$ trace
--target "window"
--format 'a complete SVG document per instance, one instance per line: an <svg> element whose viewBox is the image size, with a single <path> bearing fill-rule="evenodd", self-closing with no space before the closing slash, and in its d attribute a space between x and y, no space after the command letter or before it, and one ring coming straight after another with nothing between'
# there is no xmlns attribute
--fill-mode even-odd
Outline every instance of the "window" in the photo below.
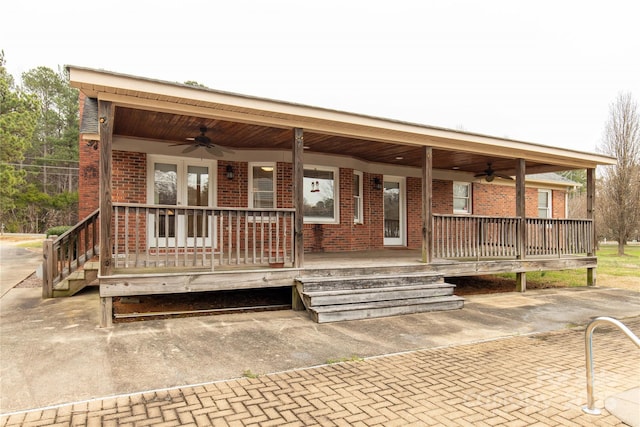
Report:
<svg viewBox="0 0 640 427"><path fill-rule="evenodd" d="M538 190L538 217L543 218L552 218L551 202L552 190Z"/></svg>
<svg viewBox="0 0 640 427"><path fill-rule="evenodd" d="M454 213L463 214L471 214L471 183L467 183L453 182L453 209Z"/></svg>
<svg viewBox="0 0 640 427"><path fill-rule="evenodd" d="M275 188L275 177L276 169L274 163L251 163L249 166L249 181L250 185L249 192L249 207L256 209L271 209L276 207Z"/></svg>
<svg viewBox="0 0 640 427"><path fill-rule="evenodd" d="M338 185L337 181L338 171L336 168L313 167L315 168L304 169L304 179L303 183L304 199L304 218L306 222L313 223L335 223L339 222L337 193Z"/></svg>
<svg viewBox="0 0 640 427"><path fill-rule="evenodd" d="M362 172L354 171L353 178L353 187L354 207L353 205L354 213L354 223L361 224L364 222L363 211L363 202L362 198L363 186Z"/></svg>

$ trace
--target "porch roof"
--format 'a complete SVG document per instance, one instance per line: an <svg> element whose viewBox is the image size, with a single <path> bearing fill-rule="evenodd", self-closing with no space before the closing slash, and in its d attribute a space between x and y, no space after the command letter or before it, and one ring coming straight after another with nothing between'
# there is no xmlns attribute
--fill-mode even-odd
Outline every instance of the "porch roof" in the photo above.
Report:
<svg viewBox="0 0 640 427"><path fill-rule="evenodd" d="M576 169L594 168L598 165L616 164L614 158L598 154L558 148L532 143L364 115L233 93L76 66L67 66L70 76L70 83L90 98L113 102L116 107L114 135L123 137L156 141L163 143L183 143L187 137L197 136L202 125L210 129L210 136L214 143L236 150L290 150L293 138L292 128L304 128L305 148L310 152L348 156L368 162L421 167L421 147L433 146L433 168L444 170L454 170L476 173L485 169L490 161L494 170L509 175L515 174L515 159L522 158L527 162L527 173L540 173Z"/></svg>

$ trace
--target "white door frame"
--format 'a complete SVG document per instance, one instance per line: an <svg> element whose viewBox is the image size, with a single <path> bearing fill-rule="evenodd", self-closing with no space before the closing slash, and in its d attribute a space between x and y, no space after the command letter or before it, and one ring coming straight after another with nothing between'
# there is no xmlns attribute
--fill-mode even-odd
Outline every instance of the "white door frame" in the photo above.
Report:
<svg viewBox="0 0 640 427"><path fill-rule="evenodd" d="M217 164L216 160L206 161L189 158L178 158L170 156L154 155L149 155L147 163L147 200L150 205L156 204L154 199L155 171L155 163L162 163L176 165L177 185L176 189L177 195L177 203L176 208L187 206L188 188L187 176L189 166L203 166L209 169L209 190L207 206L214 206L216 197ZM149 214L147 225L148 247L178 247L211 246L212 242L217 243L215 221L213 214L208 221L208 233L203 242L201 237L188 237L186 227L187 220L184 214L175 215L175 237L163 237L155 238L156 228L155 214Z"/></svg>
<svg viewBox="0 0 640 427"><path fill-rule="evenodd" d="M384 246L406 246L406 178L399 176L389 176L385 175L383 178L383 191L385 191L385 183L389 182L394 183L398 183L399 195L399 237L384 237ZM384 194L383 196L383 213L384 211ZM383 228L384 226L384 217L383 219ZM384 234L384 227L383 232Z"/></svg>

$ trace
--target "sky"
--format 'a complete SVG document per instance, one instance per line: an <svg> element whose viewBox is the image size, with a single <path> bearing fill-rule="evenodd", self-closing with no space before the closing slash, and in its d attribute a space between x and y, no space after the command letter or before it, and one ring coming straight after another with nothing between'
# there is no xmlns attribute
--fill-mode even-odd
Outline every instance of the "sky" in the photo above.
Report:
<svg viewBox="0 0 640 427"><path fill-rule="evenodd" d="M112 0L106 3L89 0L36 1L24 0L3 3L0 30L0 47L5 53L6 69L18 81L22 73L42 65L56 70L69 64L173 82L195 81L213 89L536 143L594 153L601 140L610 105L621 92L629 92L640 103L640 3L636 0L517 0L387 0L328 0L316 1L288 0L180 1Z"/></svg>

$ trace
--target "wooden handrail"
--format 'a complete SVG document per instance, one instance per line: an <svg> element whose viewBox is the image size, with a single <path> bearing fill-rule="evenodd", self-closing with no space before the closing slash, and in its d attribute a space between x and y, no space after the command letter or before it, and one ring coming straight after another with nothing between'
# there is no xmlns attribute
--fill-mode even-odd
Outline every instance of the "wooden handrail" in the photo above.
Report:
<svg viewBox="0 0 640 427"><path fill-rule="evenodd" d="M98 224L99 210L95 211L60 236L47 238L43 244L43 298L52 298L54 286L66 278L92 258L97 255L99 242Z"/></svg>

